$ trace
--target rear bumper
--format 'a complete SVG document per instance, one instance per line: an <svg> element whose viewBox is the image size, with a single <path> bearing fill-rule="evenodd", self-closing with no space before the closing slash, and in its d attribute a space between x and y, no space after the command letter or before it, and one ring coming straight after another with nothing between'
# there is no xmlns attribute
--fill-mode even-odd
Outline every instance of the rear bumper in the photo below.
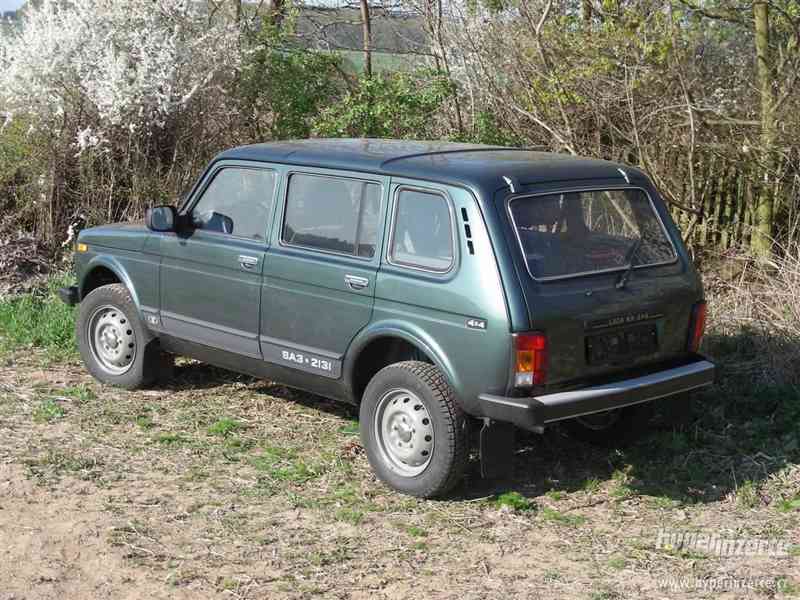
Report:
<svg viewBox="0 0 800 600"><path fill-rule="evenodd" d="M546 394L528 398L515 398L481 394L478 399L484 416L499 421L510 422L525 429L532 429L557 421L632 405L682 393L712 384L715 378L715 364L699 356L688 364L629 379L598 385L576 390Z"/></svg>
<svg viewBox="0 0 800 600"><path fill-rule="evenodd" d="M62 301L68 305L73 306L79 303L79 295L77 286L70 286L58 289L58 294Z"/></svg>

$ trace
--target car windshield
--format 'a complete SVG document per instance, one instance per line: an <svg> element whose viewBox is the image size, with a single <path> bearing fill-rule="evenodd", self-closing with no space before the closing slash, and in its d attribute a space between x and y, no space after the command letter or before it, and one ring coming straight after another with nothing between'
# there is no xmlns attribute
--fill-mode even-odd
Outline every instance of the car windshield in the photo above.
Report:
<svg viewBox="0 0 800 600"><path fill-rule="evenodd" d="M617 189L557 193L518 198L511 201L510 208L520 244L531 274L535 279L548 279L582 275L637 266L661 264L671 262L676 258L675 250L649 198L641 189Z"/></svg>

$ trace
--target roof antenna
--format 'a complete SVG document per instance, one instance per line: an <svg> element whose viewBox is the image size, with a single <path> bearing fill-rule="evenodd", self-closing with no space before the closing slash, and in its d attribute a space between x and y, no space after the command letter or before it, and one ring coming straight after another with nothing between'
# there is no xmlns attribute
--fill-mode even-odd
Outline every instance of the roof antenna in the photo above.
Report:
<svg viewBox="0 0 800 600"><path fill-rule="evenodd" d="M503 176L502 178L509 187L511 193L516 193L515 184L515 178L514 178L507 176Z"/></svg>
<svg viewBox="0 0 800 600"><path fill-rule="evenodd" d="M626 183L630 184L630 180L627 174L622 168L618 168L617 170L621 173L624 178L626 182Z"/></svg>

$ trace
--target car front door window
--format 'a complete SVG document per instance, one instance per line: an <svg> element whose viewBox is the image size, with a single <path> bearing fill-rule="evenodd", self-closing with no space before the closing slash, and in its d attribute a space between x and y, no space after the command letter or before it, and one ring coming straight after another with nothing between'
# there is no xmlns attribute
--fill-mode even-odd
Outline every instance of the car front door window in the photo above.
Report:
<svg viewBox="0 0 800 600"><path fill-rule="evenodd" d="M266 238L266 225L271 211L275 178L275 173L269 170L246 168L227 167L218 171L193 209L191 215L192 224L195 228L249 239L262 240Z"/></svg>

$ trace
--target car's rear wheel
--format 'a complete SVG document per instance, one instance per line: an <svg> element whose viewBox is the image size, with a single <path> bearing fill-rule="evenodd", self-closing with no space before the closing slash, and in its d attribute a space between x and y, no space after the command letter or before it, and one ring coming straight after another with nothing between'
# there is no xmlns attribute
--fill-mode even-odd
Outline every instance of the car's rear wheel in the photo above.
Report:
<svg viewBox="0 0 800 600"><path fill-rule="evenodd" d="M150 384L164 372L164 365L168 362L161 353L158 342L142 323L135 305L126 287L120 284L111 284L96 288L80 302L76 324L76 336L80 353L84 363L91 374L101 382L130 389L140 388Z"/></svg>
<svg viewBox="0 0 800 600"><path fill-rule="evenodd" d="M648 402L623 408L586 415L563 421L560 424L571 437L589 443L608 447L621 446L631 443L643 435L648 431L649 423L653 415L652 403Z"/></svg>
<svg viewBox="0 0 800 600"><path fill-rule="evenodd" d="M418 361L405 361L385 367L374 376L365 390L360 407L360 433L370 462L377 476L389 486L401 492L420 497L434 497L443 495L460 481L468 461L469 435L466 416L457 403L452 389L444 376L436 366Z"/></svg>

